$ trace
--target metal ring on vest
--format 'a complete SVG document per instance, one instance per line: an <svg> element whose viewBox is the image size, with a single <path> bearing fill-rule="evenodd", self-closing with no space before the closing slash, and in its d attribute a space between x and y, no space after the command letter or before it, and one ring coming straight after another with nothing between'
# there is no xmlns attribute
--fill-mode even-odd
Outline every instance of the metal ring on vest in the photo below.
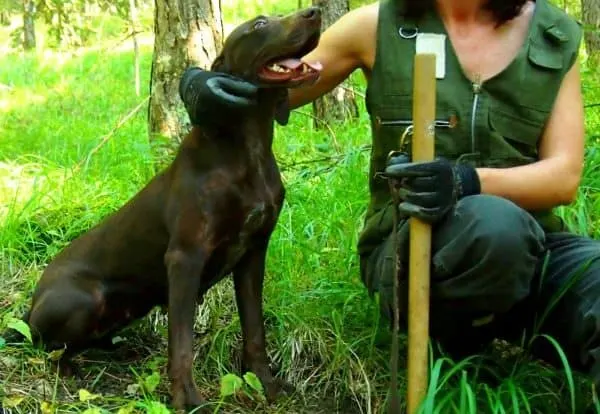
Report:
<svg viewBox="0 0 600 414"><path fill-rule="evenodd" d="M399 34L402 38L407 39L411 39L416 37L419 31L418 28L416 28L408 29L413 31L412 33L406 34L405 29L402 27L400 27L398 31Z"/></svg>

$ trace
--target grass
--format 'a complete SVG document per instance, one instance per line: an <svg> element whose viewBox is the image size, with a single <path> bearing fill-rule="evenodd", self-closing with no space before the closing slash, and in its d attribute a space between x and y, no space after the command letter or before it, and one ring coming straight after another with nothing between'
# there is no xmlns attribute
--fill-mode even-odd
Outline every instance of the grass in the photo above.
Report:
<svg viewBox="0 0 600 414"><path fill-rule="evenodd" d="M238 345L240 329L230 280L210 291L196 318L195 377L206 398L223 412L300 413L383 413L389 379L390 334L379 317L376 303L369 298L359 279L355 247L367 200L369 127L363 100L359 100L361 115L356 121L332 126L332 130L314 130L309 106L294 112L288 127L277 127L275 147L287 188L286 204L269 249L265 293L269 351L280 372L296 386L297 394L267 406L249 386L231 397L220 398L222 379L227 385L239 367ZM135 96L132 70L133 52L119 42L119 27L112 21L101 45L72 52L7 53L0 58L0 84L11 85L11 90L0 89L0 218L0 330L22 312L45 264L68 242L127 201L156 171L156 161L164 156L159 143L152 145L147 140L145 110L136 113L96 152L95 148L120 120L147 96ZM60 379L51 368L51 356L28 345L4 346L0 339L0 402L14 412L134 412L163 413L169 402L166 375L166 316L156 311L121 334L124 343L116 353L93 351L81 355L82 376L75 379ZM456 362L443 356L432 361L431 383L426 404L429 412L444 413L573 412L593 402L589 383L567 367L559 371L500 344L489 352ZM591 107L587 111L587 148L585 172L577 203L559 211L577 232L599 236L597 164L600 159L600 111ZM591 69L584 68L585 100L589 103L599 102L598 81ZM142 85L148 84L151 59L151 42L142 45ZM224 1L226 22L249 16L248 11ZM279 12L293 8L288 1L256 4L268 11L277 4ZM352 76L351 85L364 94L364 83L359 76ZM406 387L402 361L401 386Z"/></svg>

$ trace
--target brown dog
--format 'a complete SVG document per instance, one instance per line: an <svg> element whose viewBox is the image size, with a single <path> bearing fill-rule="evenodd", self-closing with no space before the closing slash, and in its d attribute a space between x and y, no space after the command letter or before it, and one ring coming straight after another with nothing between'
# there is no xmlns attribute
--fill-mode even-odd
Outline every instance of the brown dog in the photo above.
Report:
<svg viewBox="0 0 600 414"><path fill-rule="evenodd" d="M123 207L69 245L46 268L35 290L30 308L24 318L38 339L50 349L66 347L65 362L77 352L110 341L112 335L135 319L143 317L155 306L168 306L168 360L173 406L177 409L196 407L203 402L192 376L193 348L193 326L196 304L213 285L233 272L236 300L242 327L244 367L259 376L271 401L285 384L273 378L265 348L265 337L262 308L262 290L267 248L284 199L284 190L271 145L277 103L287 94L287 88L315 81L319 75L319 67L300 62L300 58L316 46L320 35L321 17L319 9L311 8L280 18L258 17L242 24L230 34L212 68L253 82L259 86L257 105L244 115L232 115L229 126L194 127L182 143L172 165L155 177Z"/></svg>

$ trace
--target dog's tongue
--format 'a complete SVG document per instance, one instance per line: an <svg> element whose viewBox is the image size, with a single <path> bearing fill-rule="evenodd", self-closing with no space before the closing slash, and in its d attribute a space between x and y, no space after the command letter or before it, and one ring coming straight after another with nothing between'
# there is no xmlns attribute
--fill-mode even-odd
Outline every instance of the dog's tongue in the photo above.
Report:
<svg viewBox="0 0 600 414"><path fill-rule="evenodd" d="M303 64L307 65L316 71L320 71L322 69L322 65L318 62L308 63L310 62L304 62L299 59L298 59L288 58L290 59L285 59L277 62L278 65L281 66L285 67L291 70L295 70Z"/></svg>

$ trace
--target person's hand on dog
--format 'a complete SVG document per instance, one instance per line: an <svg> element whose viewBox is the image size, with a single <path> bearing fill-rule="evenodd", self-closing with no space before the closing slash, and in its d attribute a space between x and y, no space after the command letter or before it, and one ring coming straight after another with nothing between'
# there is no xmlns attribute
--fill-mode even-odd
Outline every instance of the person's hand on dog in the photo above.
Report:
<svg viewBox="0 0 600 414"><path fill-rule="evenodd" d="M439 158L429 162L411 162L409 157L406 153L394 152L389 155L385 171L383 175L395 181L395 188L401 201L398 209L409 216L418 218L431 224L438 222L451 210L459 199L468 195L478 194L480 190L479 178L474 168L468 165L462 164L454 165L444 158Z"/></svg>
<svg viewBox="0 0 600 414"><path fill-rule="evenodd" d="M232 110L243 110L255 104L258 87L250 83L225 73L207 71L197 67L187 68L182 76L179 85L179 93L193 125L201 125L208 121L212 122L219 121L225 122L228 120L219 118L224 116Z"/></svg>

